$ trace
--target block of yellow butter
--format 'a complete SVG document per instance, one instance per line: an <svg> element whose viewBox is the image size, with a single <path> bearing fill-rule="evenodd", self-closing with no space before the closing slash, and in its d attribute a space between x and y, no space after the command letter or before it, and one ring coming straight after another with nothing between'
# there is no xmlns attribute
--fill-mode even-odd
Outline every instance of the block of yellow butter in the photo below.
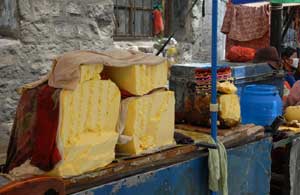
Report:
<svg viewBox="0 0 300 195"><path fill-rule="evenodd" d="M57 139L58 147L63 159L61 160L49 174L52 175L64 177L69 177L82 174L107 165L113 161L115 157L115 148L119 135L116 130L120 107L120 92L117 86L112 82L108 80L99 80L95 79L78 84L77 88L73 91L69 90L62 90L60 94L60 113L58 134Z"/></svg>
<svg viewBox="0 0 300 195"><path fill-rule="evenodd" d="M238 95L234 94L224 94L219 96L219 120L221 124L219 125L226 127L232 127L237 125L240 123L241 115L240 107L240 103Z"/></svg>
<svg viewBox="0 0 300 195"><path fill-rule="evenodd" d="M175 113L175 102L174 93L170 91L158 91L148 95L140 97L135 97L126 99L122 101L122 106L126 106L126 109L122 108L122 109L126 110L126 115L124 123L124 128L123 135L129 136L133 139L129 143L120 145L118 145L118 152L123 153L129 154L133 155L142 153L145 151L157 148L168 145L173 144Z"/></svg>
<svg viewBox="0 0 300 195"><path fill-rule="evenodd" d="M284 116L287 121L291 121L296 120L300 122L300 106L290 106L286 108Z"/></svg>
<svg viewBox="0 0 300 195"><path fill-rule="evenodd" d="M161 64L155 65L134 65L127 67L105 67L105 72L110 79L117 84L119 88L128 92L134 95L144 95L157 88L165 87L167 85L168 75L168 63L166 62Z"/></svg>
<svg viewBox="0 0 300 195"><path fill-rule="evenodd" d="M235 94L237 91L237 89L235 85L227 81L225 82L221 82L223 83L218 82L217 85L217 91L221 93L230 94Z"/></svg>
<svg viewBox="0 0 300 195"><path fill-rule="evenodd" d="M103 69L103 65L99 64L96 64L92 65L81 65L80 68L80 83L82 83L86 81L93 80L99 80L100 78L100 73L101 73Z"/></svg>

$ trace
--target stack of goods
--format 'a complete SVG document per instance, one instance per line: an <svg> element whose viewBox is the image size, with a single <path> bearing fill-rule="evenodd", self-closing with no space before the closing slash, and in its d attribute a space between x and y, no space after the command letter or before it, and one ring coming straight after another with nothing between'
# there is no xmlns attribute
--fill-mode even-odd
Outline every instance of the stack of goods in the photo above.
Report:
<svg viewBox="0 0 300 195"><path fill-rule="evenodd" d="M210 122L211 82L211 71L210 67L204 67L200 65L190 66L176 65L172 67L170 87L175 91L176 103L176 111L175 113L176 123L187 123L193 125L210 126ZM234 127L240 123L240 104L239 99L236 93L237 90L233 83L231 67L225 66L219 66L218 69L217 74L219 85L218 90L219 110L219 127L223 128Z"/></svg>
<svg viewBox="0 0 300 195"><path fill-rule="evenodd" d="M173 144L174 126L174 110L175 104L174 93L164 89L168 81L168 64L164 62L153 66L137 65L131 66L124 68L106 67L105 73L107 77L117 84L125 96L124 97L121 103L122 109L120 118L119 129L123 136L128 138L127 143L118 144L118 152L129 155L136 154L140 154L167 145Z"/></svg>
<svg viewBox="0 0 300 195"><path fill-rule="evenodd" d="M20 91L22 95L18 108L7 155L5 170L12 175L18 177L45 174L64 177L70 177L78 175L106 166L115 159L115 150L118 141L122 140L120 134L122 129L123 134L130 138L125 145L121 145L119 148L131 154L137 154L149 149L173 143L174 123L174 96L172 92L161 89L167 84L168 65L163 58L132 51L117 50L99 53L86 51L79 51L67 53L56 59L51 72L41 80L24 86ZM121 101L121 91L130 97ZM138 66L133 64L143 64Z"/></svg>
<svg viewBox="0 0 300 195"><path fill-rule="evenodd" d="M240 122L241 118L241 114L240 103L238 95L236 94L237 90L237 89L232 83L226 82L222 82L224 83L218 83L217 89L219 94L218 100L219 104L219 119L221 126L226 127L232 127L237 126Z"/></svg>
<svg viewBox="0 0 300 195"><path fill-rule="evenodd" d="M195 70L196 89L196 93L199 94L210 94L211 92L211 80L212 82L211 75L211 69L209 68L202 68L204 69L199 69ZM231 69L230 67L220 67L217 72L217 78L219 82L229 81L233 81Z"/></svg>
<svg viewBox="0 0 300 195"><path fill-rule="evenodd" d="M49 86L46 82L23 90L22 97L17 110L17 115L9 147L6 169L16 176L24 174L29 170L39 170L31 167L38 167L40 171L25 174L39 174L45 172L51 175L66 177L77 175L106 165L112 162L115 157L115 148L119 136L116 129L119 114L121 94L118 88L113 82L106 80L101 80L100 76L103 66L99 64L95 65L82 65L79 69L80 73L80 77L77 82L76 86L72 86L63 81L53 81L54 87ZM54 86L64 84L68 86L61 89ZM52 77L58 78L58 74L53 73ZM49 83L52 81L50 75Z"/></svg>
<svg viewBox="0 0 300 195"><path fill-rule="evenodd" d="M228 128L236 126L240 123L241 116L240 107L239 97L236 93L237 89L232 83L228 82L224 82L222 83L218 83L218 100L219 108L218 119L218 123L220 128ZM184 122L194 125L206 126L210 126L210 107L211 97L209 93L205 95L198 95L186 97L185 106L185 118Z"/></svg>

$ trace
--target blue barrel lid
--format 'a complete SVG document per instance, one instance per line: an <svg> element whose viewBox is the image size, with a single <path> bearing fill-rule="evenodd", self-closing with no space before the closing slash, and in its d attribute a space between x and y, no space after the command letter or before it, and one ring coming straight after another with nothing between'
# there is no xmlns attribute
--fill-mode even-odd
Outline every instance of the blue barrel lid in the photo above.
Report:
<svg viewBox="0 0 300 195"><path fill-rule="evenodd" d="M187 63L183 64L175 64L171 66L174 67L189 67L196 68L209 69L211 68L211 64L209 63ZM229 65L225 64L218 64L217 66L218 70L220 68L225 68L230 67Z"/></svg>
<svg viewBox="0 0 300 195"><path fill-rule="evenodd" d="M253 84L255 85L250 85L246 86L243 90L244 93L260 95L275 95L279 94L279 93L276 87L272 85L257 85Z"/></svg>

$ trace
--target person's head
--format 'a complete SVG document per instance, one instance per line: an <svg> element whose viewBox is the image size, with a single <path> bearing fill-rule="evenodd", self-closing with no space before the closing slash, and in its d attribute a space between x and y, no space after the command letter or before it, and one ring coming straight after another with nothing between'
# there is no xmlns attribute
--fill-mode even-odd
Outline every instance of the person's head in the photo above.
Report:
<svg viewBox="0 0 300 195"><path fill-rule="evenodd" d="M281 55L282 59L288 59L291 58L295 53L296 51L297 50L291 47L284 47L286 48L282 48Z"/></svg>
<svg viewBox="0 0 300 195"><path fill-rule="evenodd" d="M279 69L281 66L281 60L278 53L276 48L274 47L270 47L266 48L258 49L255 54L254 61L253 59L253 63L260 63L267 62L271 67L275 69Z"/></svg>
<svg viewBox="0 0 300 195"><path fill-rule="evenodd" d="M282 60L282 64L284 69L285 70L289 72L293 71L294 69L298 67L299 60L292 58L293 54L294 55L296 51L297 50L292 47L284 47L286 48L282 48L281 56Z"/></svg>

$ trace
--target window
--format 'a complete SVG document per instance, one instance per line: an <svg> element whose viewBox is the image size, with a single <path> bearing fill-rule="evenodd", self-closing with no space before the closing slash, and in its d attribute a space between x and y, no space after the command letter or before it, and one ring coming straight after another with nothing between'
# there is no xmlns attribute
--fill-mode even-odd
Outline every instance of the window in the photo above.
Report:
<svg viewBox="0 0 300 195"><path fill-rule="evenodd" d="M153 0L114 0L114 12L116 20L116 26L114 34L116 38L141 38L152 37L153 35L152 25L153 27L152 20Z"/></svg>

